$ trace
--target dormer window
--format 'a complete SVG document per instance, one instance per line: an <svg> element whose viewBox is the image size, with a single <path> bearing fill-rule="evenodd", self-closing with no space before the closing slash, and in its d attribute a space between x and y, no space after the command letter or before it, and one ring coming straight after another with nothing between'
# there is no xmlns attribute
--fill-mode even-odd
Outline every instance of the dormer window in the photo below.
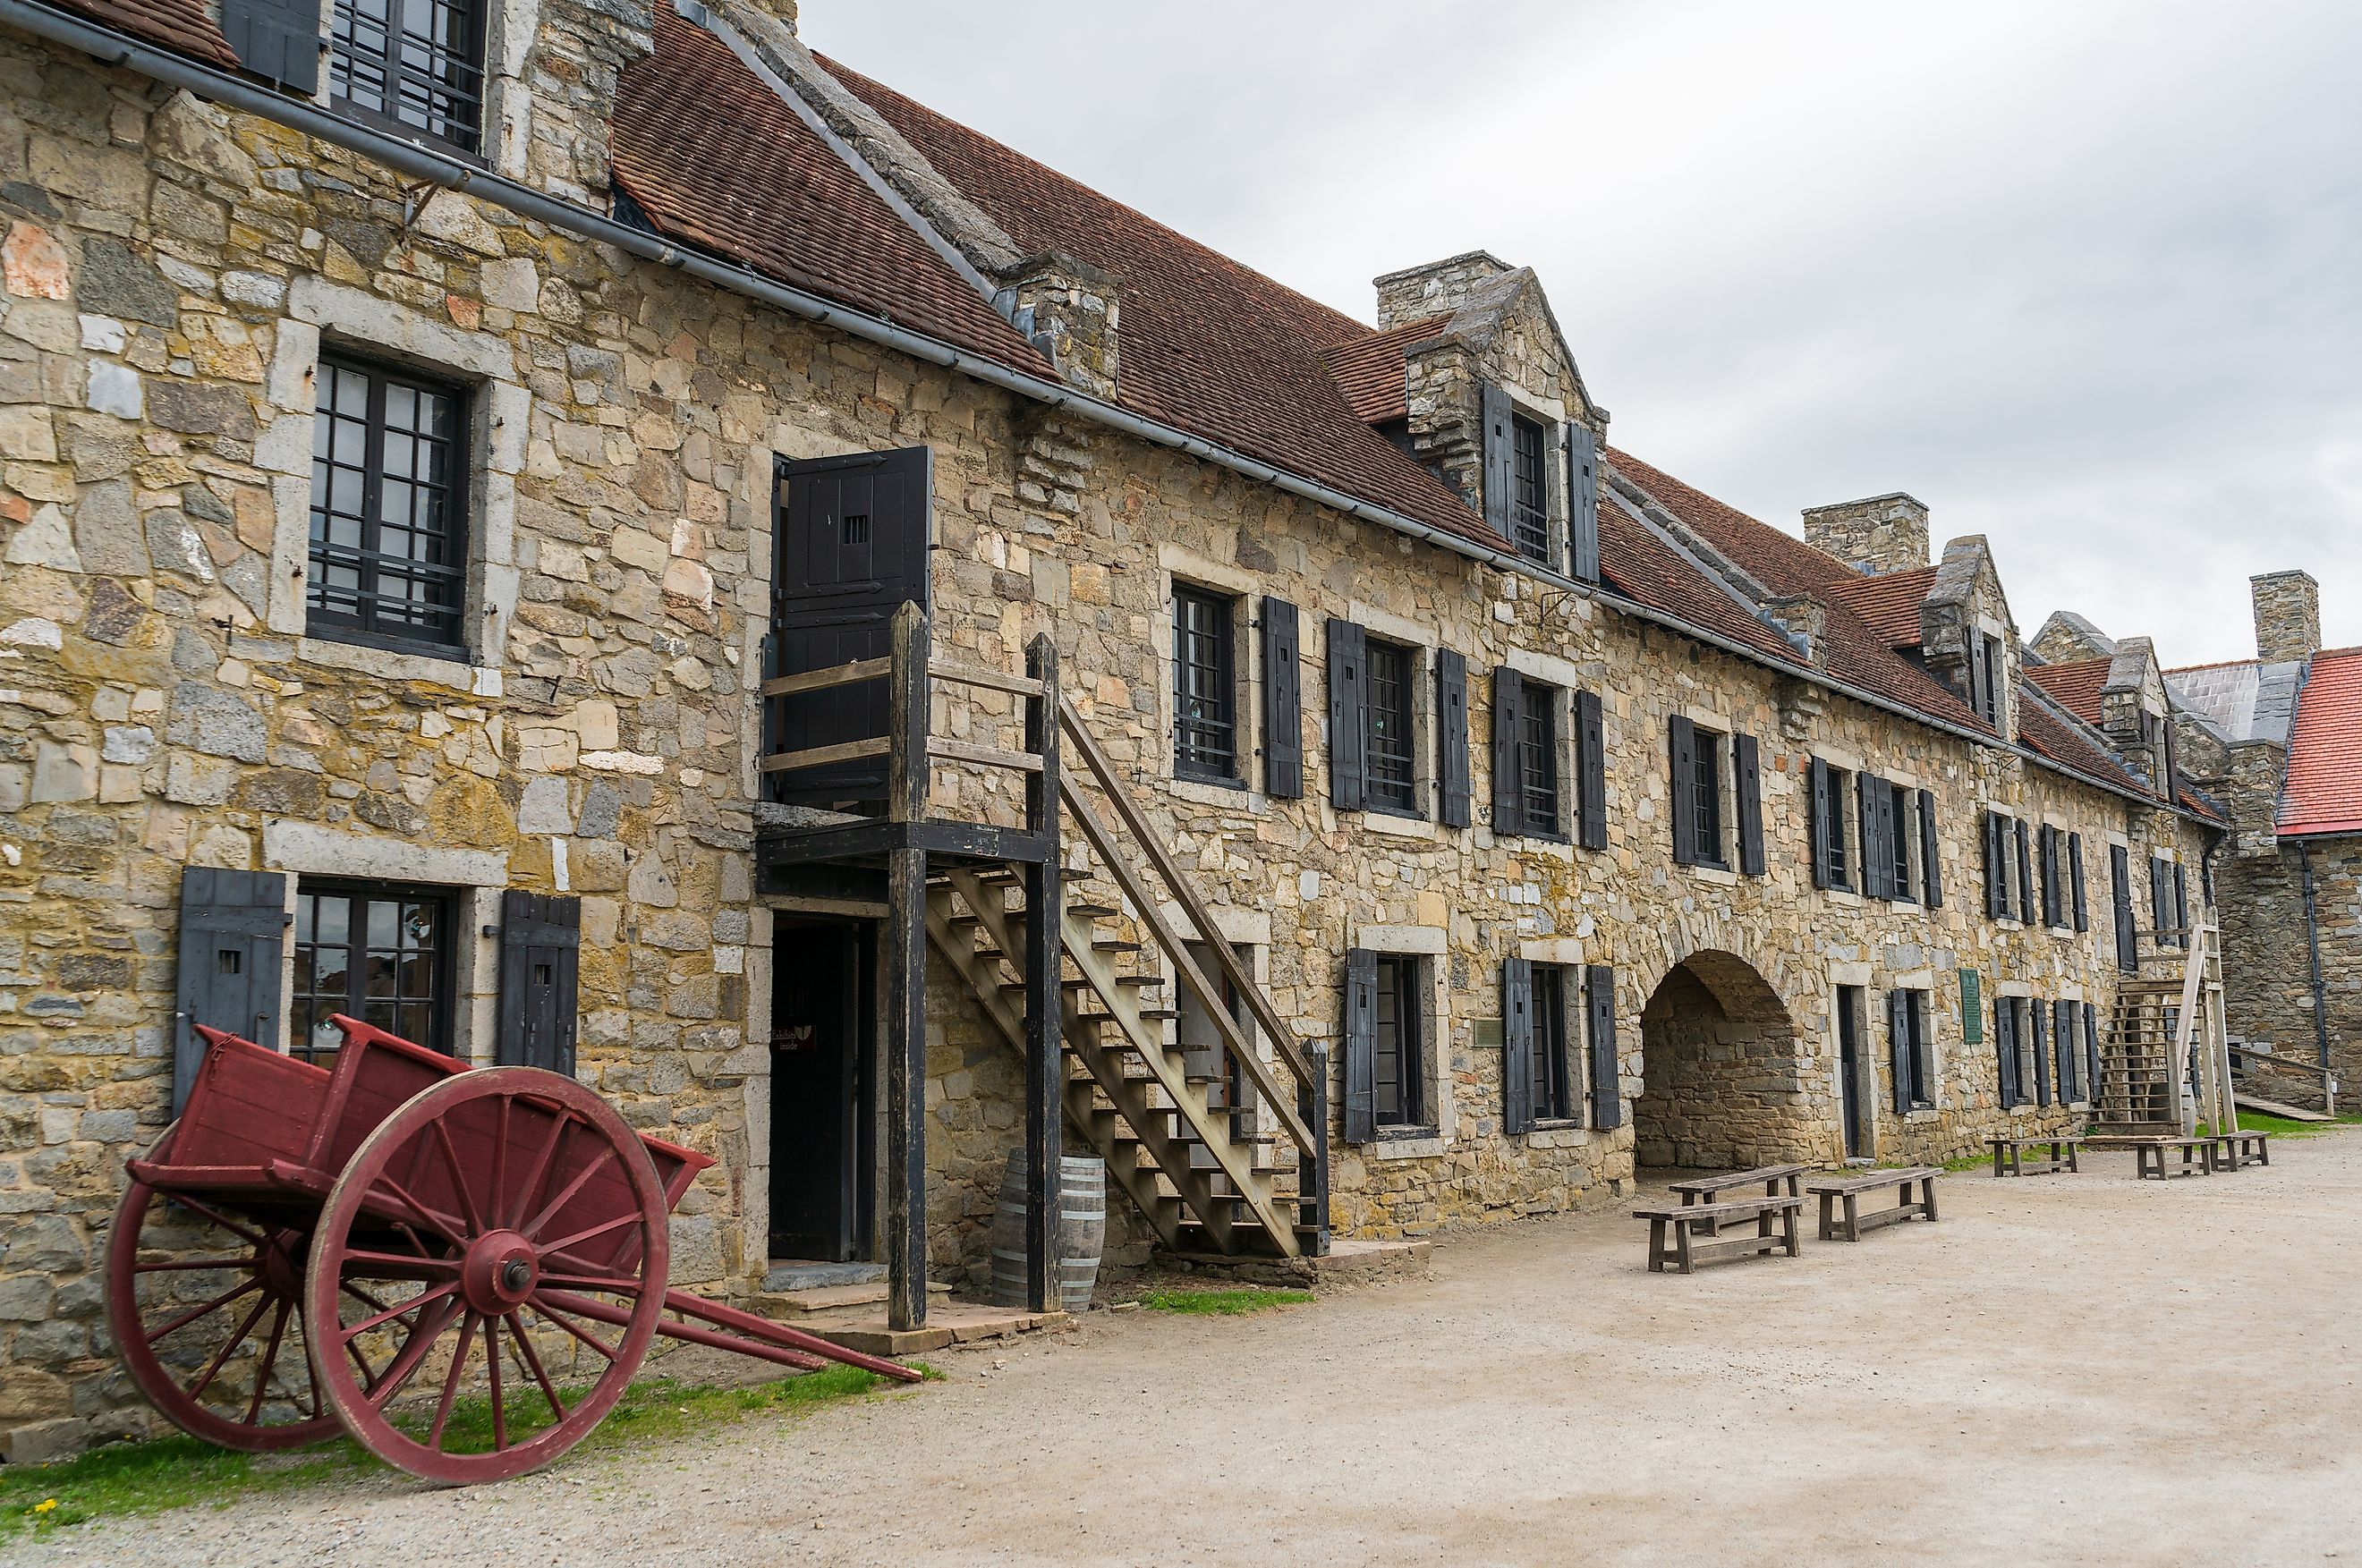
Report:
<svg viewBox="0 0 2362 1568"><path fill-rule="evenodd" d="M1520 416L1513 416L1512 484L1512 517L1513 539L1522 555L1548 565L1550 558L1550 537L1544 459L1546 438L1542 425Z"/></svg>
<svg viewBox="0 0 2362 1568"><path fill-rule="evenodd" d="M1998 729L2001 724L2002 685L2005 677L2005 661L2001 640L1990 635L1972 633L1970 641L1970 680L1971 707L1981 718Z"/></svg>
<svg viewBox="0 0 2362 1568"><path fill-rule="evenodd" d="M429 137L472 155L481 145L487 0L336 0L330 38L331 89L339 106L361 119L409 136Z"/></svg>

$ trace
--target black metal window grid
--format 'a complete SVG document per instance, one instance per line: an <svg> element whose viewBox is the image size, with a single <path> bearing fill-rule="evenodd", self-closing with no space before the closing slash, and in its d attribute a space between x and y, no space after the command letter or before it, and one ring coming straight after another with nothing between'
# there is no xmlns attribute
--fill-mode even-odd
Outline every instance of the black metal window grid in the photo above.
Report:
<svg viewBox="0 0 2362 1568"><path fill-rule="evenodd" d="M1718 867L1727 866L1724 846L1722 798L1722 736L1701 729L1694 734L1694 807L1693 821L1694 856L1699 863Z"/></svg>
<svg viewBox="0 0 2362 1568"><path fill-rule="evenodd" d="M469 153L480 151L483 116L484 50L488 6L480 0L336 0L330 36L331 93L347 110L400 131L421 133Z"/></svg>
<svg viewBox="0 0 2362 1568"><path fill-rule="evenodd" d="M1519 799L1525 832L1545 835L1562 832L1558 720L1559 689L1529 682L1525 685L1518 751Z"/></svg>
<svg viewBox="0 0 2362 1568"><path fill-rule="evenodd" d="M332 1014L346 1014L432 1049L451 1049L450 899L442 889L305 882L299 883L292 939L293 976L290 1054L325 1066L332 1063L342 1036L329 1021Z"/></svg>
<svg viewBox="0 0 2362 1568"><path fill-rule="evenodd" d="M1422 1042L1423 1017L1418 991L1420 961L1417 957L1381 955L1376 958L1376 992L1372 1048L1374 1077L1374 1120L1380 1125L1423 1125L1426 1120Z"/></svg>
<svg viewBox="0 0 2362 1568"><path fill-rule="evenodd" d="M1183 776L1228 780L1238 777L1238 760L1233 638L1234 601L1230 598L1192 587L1176 587L1174 595L1174 675L1175 697L1175 770Z"/></svg>
<svg viewBox="0 0 2362 1568"><path fill-rule="evenodd" d="M1536 964L1532 970L1532 1005L1533 1035L1531 1113L1537 1120L1566 1120L1574 1117L1575 1108L1570 1072L1570 1023L1566 1003L1570 978L1562 965Z"/></svg>
<svg viewBox="0 0 2362 1568"><path fill-rule="evenodd" d="M1536 561L1547 563L1550 555L1545 461L1545 433L1539 423L1520 417L1513 419L1512 466L1512 520L1514 541L1521 554Z"/></svg>
<svg viewBox="0 0 2362 1568"><path fill-rule="evenodd" d="M1367 692L1365 763L1365 799L1369 804L1404 812L1418 809L1413 729L1414 651L1407 647L1370 640L1366 651Z"/></svg>
<svg viewBox="0 0 2362 1568"><path fill-rule="evenodd" d="M464 644L467 399L462 389L389 369L340 359L324 359L320 365L310 510L307 630L330 635L455 647Z"/></svg>

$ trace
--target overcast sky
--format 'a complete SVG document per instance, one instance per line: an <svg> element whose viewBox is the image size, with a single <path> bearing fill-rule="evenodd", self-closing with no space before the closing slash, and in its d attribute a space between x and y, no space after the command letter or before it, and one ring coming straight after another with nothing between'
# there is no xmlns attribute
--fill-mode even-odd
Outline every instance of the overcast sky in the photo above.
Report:
<svg viewBox="0 0 2362 1568"><path fill-rule="evenodd" d="M1449 6L1389 0L1193 0L1187 5L1029 0L804 0L801 31L811 44L1299 290L1367 320L1375 274L1475 247L1537 269L1616 443L1751 513L1795 531L1799 508L1903 488L1932 506L1935 538L1989 535L2026 635L2055 608L2080 609L2114 635L2152 634L2169 664L2250 656L2247 575L2301 565L2320 580L2330 643L2362 643L2362 6L2346 0L1992 0L1951 4L1622 0Z"/></svg>

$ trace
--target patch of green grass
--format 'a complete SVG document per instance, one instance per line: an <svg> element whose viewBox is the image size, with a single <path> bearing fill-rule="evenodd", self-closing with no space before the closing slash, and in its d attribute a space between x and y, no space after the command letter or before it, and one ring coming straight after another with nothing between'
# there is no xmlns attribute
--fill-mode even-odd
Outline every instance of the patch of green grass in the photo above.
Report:
<svg viewBox="0 0 2362 1568"><path fill-rule="evenodd" d="M51 1465L0 1467L0 1541L112 1517L143 1514L203 1503L222 1510L248 1497L381 1472L386 1467L348 1439L283 1454L253 1455L219 1449L191 1437L177 1435L158 1440L110 1445ZM900 1385L855 1366L833 1365L823 1370L740 1387L716 1387L658 1376L639 1380L573 1452L574 1455L608 1451L704 1431L767 1411L792 1412ZM442 1445L449 1452L484 1452L492 1446L490 1400L470 1397L455 1402ZM547 1405L535 1396L530 1403L511 1397L508 1438L518 1442L549 1423ZM912 1362L929 1382L944 1377L940 1369ZM402 1424L424 1431L425 1420L405 1418ZM559 1391L569 1403L577 1388Z"/></svg>
<svg viewBox="0 0 2362 1568"><path fill-rule="evenodd" d="M2317 1136L2350 1126L2362 1125L2362 1114L2343 1113L2333 1123L2307 1123L2243 1109L2237 1114L2238 1125L2241 1131L2268 1133L2276 1137L2301 1138ZM2206 1128L2202 1123L2201 1132Z"/></svg>
<svg viewBox="0 0 2362 1568"><path fill-rule="evenodd" d="M1159 1289L1143 1292L1139 1299L1142 1307L1165 1312L1207 1315L1242 1315L1276 1307L1311 1302L1313 1296L1309 1291L1286 1288L1242 1288L1212 1289Z"/></svg>

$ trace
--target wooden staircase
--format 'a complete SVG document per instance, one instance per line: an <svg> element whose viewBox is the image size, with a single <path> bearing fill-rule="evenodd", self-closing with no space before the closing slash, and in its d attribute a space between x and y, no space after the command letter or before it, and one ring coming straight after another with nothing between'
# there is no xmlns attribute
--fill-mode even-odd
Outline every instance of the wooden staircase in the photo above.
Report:
<svg viewBox="0 0 2362 1568"><path fill-rule="evenodd" d="M1072 855L1061 881L1063 1100L1067 1124L1093 1149L1165 1246L1175 1251L1297 1256L1326 1252L1325 1052L1300 1044L1215 927L1209 907L1164 849L1070 704L1060 702L1062 731L1081 768L1063 773L1059 786ZM1004 1044L1023 1056L1026 931L1022 881L1010 872L950 869L930 880L926 914L927 939L965 983ZM1175 1036L1184 992L1220 1036L1217 1046L1185 1047Z"/></svg>
<svg viewBox="0 0 2362 1568"><path fill-rule="evenodd" d="M2103 1041L2093 1135L2112 1140L2184 1135L2197 1121L2219 1130L2235 1130L2237 1123L2224 1014L2218 927L2203 919L2185 931L2145 932L2140 974L2125 976L2119 983ZM2186 1112L2183 1096L2195 1069L2195 1106Z"/></svg>

